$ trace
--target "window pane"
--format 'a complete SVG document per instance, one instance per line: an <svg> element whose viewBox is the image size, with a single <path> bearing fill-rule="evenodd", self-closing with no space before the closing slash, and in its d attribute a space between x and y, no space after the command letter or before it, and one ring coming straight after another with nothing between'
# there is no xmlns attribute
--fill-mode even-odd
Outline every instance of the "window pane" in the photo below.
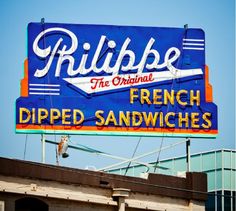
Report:
<svg viewBox="0 0 236 211"><path fill-rule="evenodd" d="M191 157L191 171L201 172L201 157L198 155L196 156Z"/></svg>
<svg viewBox="0 0 236 211"><path fill-rule="evenodd" d="M234 190L236 189L236 183L235 185L236 181L236 171L234 170L232 170L231 173L231 179L232 185L231 189Z"/></svg>
<svg viewBox="0 0 236 211"><path fill-rule="evenodd" d="M227 151L224 151L223 157L224 159L224 168L231 168L231 153Z"/></svg>
<svg viewBox="0 0 236 211"><path fill-rule="evenodd" d="M176 159L174 162L175 170L178 171L186 171L187 167L186 166L186 159L180 158L181 159Z"/></svg>
<svg viewBox="0 0 236 211"><path fill-rule="evenodd" d="M204 157L202 157L203 159L202 165L203 167L203 171L213 170L215 167L215 153L209 153L201 155Z"/></svg>
<svg viewBox="0 0 236 211"><path fill-rule="evenodd" d="M222 171L221 170L217 170L216 173L216 189L222 189Z"/></svg>
<svg viewBox="0 0 236 211"><path fill-rule="evenodd" d="M220 210L218 211L222 210L222 192L221 191L217 191L217 210Z"/></svg>
<svg viewBox="0 0 236 211"><path fill-rule="evenodd" d="M233 210L236 210L236 191L233 191Z"/></svg>
<svg viewBox="0 0 236 211"><path fill-rule="evenodd" d="M221 151L217 152L216 153L216 168L222 168L222 155Z"/></svg>
<svg viewBox="0 0 236 211"><path fill-rule="evenodd" d="M231 174L230 170L224 170L224 189L230 190L231 188Z"/></svg>
<svg viewBox="0 0 236 211"><path fill-rule="evenodd" d="M215 195L213 195L215 193L213 192L209 192L212 193L213 193L213 194L208 194L208 198L205 205L206 207L206 211L215 211Z"/></svg>
<svg viewBox="0 0 236 211"><path fill-rule="evenodd" d="M236 169L236 152L232 152L232 168L235 169Z"/></svg>
<svg viewBox="0 0 236 211"><path fill-rule="evenodd" d="M215 172L213 171L209 171L211 172L207 172L208 186L208 192L211 191L215 190Z"/></svg>
<svg viewBox="0 0 236 211"><path fill-rule="evenodd" d="M231 195L230 191L224 191L224 207L225 211L229 210L230 211L231 209L231 200L230 195Z"/></svg>

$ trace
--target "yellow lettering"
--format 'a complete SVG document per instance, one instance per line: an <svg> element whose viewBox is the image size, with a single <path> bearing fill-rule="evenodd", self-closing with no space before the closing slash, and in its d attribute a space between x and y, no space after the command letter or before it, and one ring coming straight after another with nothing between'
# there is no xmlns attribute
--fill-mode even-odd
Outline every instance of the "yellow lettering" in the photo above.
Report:
<svg viewBox="0 0 236 211"><path fill-rule="evenodd" d="M73 123L74 125L78 125L82 123L84 120L84 115L82 111L81 110L75 109L73 112ZM77 120L78 113L80 116L80 120Z"/></svg>
<svg viewBox="0 0 236 211"><path fill-rule="evenodd" d="M187 104L187 102L183 102L181 99L181 95L184 94L188 94L187 90L179 90L176 95L176 99L178 103L179 104L183 106L186 106Z"/></svg>
<svg viewBox="0 0 236 211"><path fill-rule="evenodd" d="M145 102L150 105L151 103L151 102L149 98L150 97L150 93L148 89L141 89L141 104L144 104Z"/></svg>
<svg viewBox="0 0 236 211"><path fill-rule="evenodd" d="M61 115L59 110L57 109L53 109L53 107L50 111L50 124L54 124L54 122L55 120L60 118L60 114Z"/></svg>
<svg viewBox="0 0 236 211"><path fill-rule="evenodd" d="M183 124L182 126L183 122L185 122L185 127L189 127L189 117L188 113L185 113L185 117L183 117L183 113L179 112L178 121L180 122L178 123L180 128L181 126L182 128Z"/></svg>
<svg viewBox="0 0 236 211"><path fill-rule="evenodd" d="M134 98L138 98L138 96L139 95L135 94L138 90L137 88L131 88L130 91L130 104L133 104L134 102Z"/></svg>
<svg viewBox="0 0 236 211"><path fill-rule="evenodd" d="M168 92L168 90L164 90L164 104L167 105L169 101L170 103L170 104L174 105L174 98L175 94L174 96L174 90L171 90L171 93Z"/></svg>
<svg viewBox="0 0 236 211"><path fill-rule="evenodd" d="M105 125L110 125L108 124L112 122L116 127L118 125L113 111L110 111L108 114L107 118L105 122Z"/></svg>
<svg viewBox="0 0 236 211"><path fill-rule="evenodd" d="M155 112L153 117L153 113L151 112L148 113L148 116L146 112L142 112L143 116L146 126L150 126L150 124L154 127L156 124L157 119L158 115L158 112Z"/></svg>
<svg viewBox="0 0 236 211"><path fill-rule="evenodd" d="M35 114L36 116L35 112L35 108L32 108L31 114L32 120L32 124L35 124L36 122L36 118Z"/></svg>
<svg viewBox="0 0 236 211"><path fill-rule="evenodd" d="M48 113L47 109L41 108L39 108L38 111L38 123L41 124L42 124L42 120L46 119L48 117Z"/></svg>
<svg viewBox="0 0 236 211"><path fill-rule="evenodd" d="M130 126L130 113L128 110L125 115L123 111L120 111L119 114L119 125L122 126L123 124L123 122L126 126Z"/></svg>
<svg viewBox="0 0 236 211"><path fill-rule="evenodd" d="M20 119L19 117L19 122L22 123L28 123L30 121L31 115L30 111L28 109L24 108L20 108L19 113ZM23 119L24 114L28 115L27 116L26 119Z"/></svg>
<svg viewBox="0 0 236 211"><path fill-rule="evenodd" d="M199 121L199 117L198 119L199 113L191 113L191 127L194 128L199 128L200 127L198 123Z"/></svg>
<svg viewBox="0 0 236 211"><path fill-rule="evenodd" d="M192 105L194 105L194 101L195 101L197 106L201 105L200 104L200 91L198 90L196 91L196 95L194 95L194 90L190 90L190 105L194 106Z"/></svg>
<svg viewBox="0 0 236 211"><path fill-rule="evenodd" d="M65 125L63 124L68 125L72 124L71 123L71 122L66 120L66 119L71 117L71 113L70 115L71 111L71 109L62 109L62 124ZM67 114L68 113L70 114Z"/></svg>
<svg viewBox="0 0 236 211"><path fill-rule="evenodd" d="M211 113L207 112L205 113L204 113L202 117L203 119L206 123L207 124L203 123L202 126L203 128L207 129L211 127L212 125L212 123L210 119L211 117Z"/></svg>
<svg viewBox="0 0 236 211"><path fill-rule="evenodd" d="M153 104L160 105L162 104L162 100L161 102L162 97L161 94L162 90L160 89L154 89L153 92ZM161 101L158 101L159 100Z"/></svg>
<svg viewBox="0 0 236 211"><path fill-rule="evenodd" d="M160 127L163 127L164 126L163 121L163 112L159 112L159 115Z"/></svg>
<svg viewBox="0 0 236 211"><path fill-rule="evenodd" d="M142 122L142 116L140 112L134 111L132 113L132 126L140 126Z"/></svg>
<svg viewBox="0 0 236 211"><path fill-rule="evenodd" d="M103 126L105 122L105 121L102 115L104 112L103 110L98 110L95 112L95 116L101 121L99 122L100 121L96 121L96 125L99 126Z"/></svg>
<svg viewBox="0 0 236 211"><path fill-rule="evenodd" d="M169 120L170 115L171 116L175 117L175 113L173 112L168 112L165 116L165 120L166 126L171 127L175 127L175 124L170 123Z"/></svg>

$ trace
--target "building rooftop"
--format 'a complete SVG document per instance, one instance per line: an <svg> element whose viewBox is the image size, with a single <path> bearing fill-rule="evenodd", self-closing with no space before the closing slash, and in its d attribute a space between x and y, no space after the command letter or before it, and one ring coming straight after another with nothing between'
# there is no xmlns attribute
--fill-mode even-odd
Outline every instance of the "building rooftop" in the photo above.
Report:
<svg viewBox="0 0 236 211"><path fill-rule="evenodd" d="M13 177L30 179L56 182L71 185L82 185L107 189L122 188L129 189L133 192L166 196L179 198L201 200L207 200L207 178L205 173L187 172L186 178L182 178L178 177L159 174L149 174L147 179L117 175L101 172L64 167L33 162L4 158L0 157L0 175L8 177Z"/></svg>

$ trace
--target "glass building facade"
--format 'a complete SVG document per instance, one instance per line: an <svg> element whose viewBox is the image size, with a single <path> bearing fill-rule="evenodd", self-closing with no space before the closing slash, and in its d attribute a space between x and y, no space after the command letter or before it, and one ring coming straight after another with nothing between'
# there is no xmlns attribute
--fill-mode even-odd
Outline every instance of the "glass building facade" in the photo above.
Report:
<svg viewBox="0 0 236 211"><path fill-rule="evenodd" d="M206 210L211 211L236 211L236 203L235 199L236 187L236 150L231 150L224 149L220 150L210 151L191 155L190 162L190 168L192 172L206 172L208 179L208 199L206 203ZM183 176L187 170L186 156L182 156L163 160L159 161L158 166L156 169L156 173L171 175L176 176ZM145 176L146 173L154 173L154 167L148 168L142 165L133 165L135 166L130 166L126 174L126 175L139 177ZM114 169L108 172L113 173L124 175L127 169L126 168Z"/></svg>

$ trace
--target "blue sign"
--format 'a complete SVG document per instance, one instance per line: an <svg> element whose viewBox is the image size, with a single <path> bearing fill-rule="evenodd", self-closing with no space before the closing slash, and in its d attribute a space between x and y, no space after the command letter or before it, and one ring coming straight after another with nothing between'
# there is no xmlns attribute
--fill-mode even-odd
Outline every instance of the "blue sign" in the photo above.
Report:
<svg viewBox="0 0 236 211"><path fill-rule="evenodd" d="M214 137L218 134L217 123L217 108L212 99L212 88L208 81L208 68L205 63L205 33L200 29L170 28L127 26L95 25L42 23L29 23L28 28L28 57L25 62L25 75L21 83L21 97L16 100L16 133L80 134L150 136L207 137Z"/></svg>

